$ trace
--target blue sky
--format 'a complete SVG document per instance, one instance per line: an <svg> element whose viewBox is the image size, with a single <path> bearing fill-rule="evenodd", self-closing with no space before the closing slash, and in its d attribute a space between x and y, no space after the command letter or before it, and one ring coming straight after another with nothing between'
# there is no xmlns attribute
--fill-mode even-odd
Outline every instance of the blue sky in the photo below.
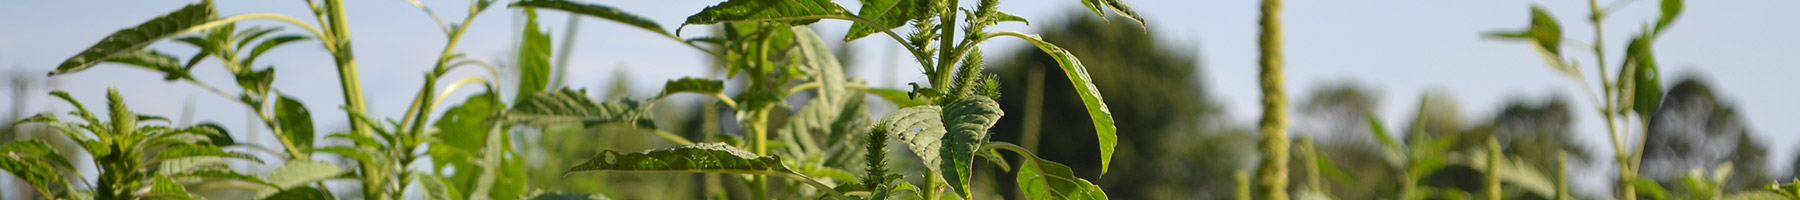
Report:
<svg viewBox="0 0 1800 200"><path fill-rule="evenodd" d="M1610 155L1604 127L1575 82L1550 70L1527 43L1484 40L1480 32L1521 28L1527 23L1529 5L1542 4L1563 23L1566 37L1593 43L1584 1L1489 0L1485 1L1393 0L1385 1L1288 1L1285 16L1289 91L1301 92L1331 80L1355 79L1381 88L1383 118L1407 118L1421 93L1427 90L1451 91L1461 103L1468 120L1484 120L1511 96L1560 96L1576 103L1579 137L1601 155ZM1683 16L1655 47L1666 76L1671 78L1698 72L1709 77L1727 100L1739 106L1761 142L1771 147L1771 162L1777 169L1787 169L1800 136L1800 94L1791 88L1792 76L1800 75L1800 56L1800 27L1792 23L1800 17L1800 1L1747 0L1743 1L1689 1ZM1240 122L1247 124L1258 117L1255 59L1257 1L1130 1L1148 20L1153 34L1200 49L1206 86ZM0 66L7 73L41 74L112 32L175 9L190 1L59 0L10 2L0 10ZM348 15L364 86L374 115L395 116L404 110L445 39L428 17L403 0L347 0ZM568 83L577 87L602 88L614 72L626 71L642 97L666 79L706 74L703 55L646 31L603 20L587 19L583 21ZM165 83L151 71L103 65L97 69L55 78L60 87L84 101L102 102L106 86L121 88L140 112L177 117L187 101L195 103L197 118L215 120L243 133L246 107L183 83ZM260 62L277 64L277 89L306 103L322 128L344 127L336 75L328 55L313 43L278 48ZM476 59L502 58L518 26L515 10L493 9L478 17L458 49ZM594 1L646 16L672 29L689 14L718 1L696 0L635 1L604 0ZM1643 0L1617 11L1606 24L1609 60L1619 61L1617 49L1657 13L1656 1ZM1001 10L1042 23L1061 21L1062 15L1082 8L1077 0L1014 0L1001 5ZM852 71L878 85L885 84L881 61L893 41L875 36L853 42L861 59ZM220 0L218 7L224 15L271 11L310 20L303 1L266 1ZM463 18L466 1L425 1L450 22ZM196 76L215 86L231 88L229 76L214 64L200 66ZM566 16L559 12L546 12L542 18L559 40ZM840 38L848 22L821 22L825 38ZM900 67L893 76L902 83L924 79L916 68ZM1583 49L1567 48L1567 54L1592 67L1592 53ZM164 43L152 47L184 57L194 50ZM69 108L46 95L32 98L30 104ZM1035 30L1017 23L990 30ZM1005 40L987 46L1010 47L1021 43ZM683 36L705 35L704 29L689 29ZM897 66L914 65L902 55ZM449 79L478 73L456 72ZM856 9L856 2L839 1L849 8Z"/></svg>

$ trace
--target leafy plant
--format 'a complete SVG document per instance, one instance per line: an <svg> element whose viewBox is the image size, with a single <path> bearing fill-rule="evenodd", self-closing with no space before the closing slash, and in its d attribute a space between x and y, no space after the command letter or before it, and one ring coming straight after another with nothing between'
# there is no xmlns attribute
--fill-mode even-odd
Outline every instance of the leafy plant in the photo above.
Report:
<svg viewBox="0 0 1800 200"><path fill-rule="evenodd" d="M109 88L106 119L98 117L67 93L59 91L51 93L74 106L77 110L68 114L82 120L77 122L63 122L53 113L43 113L14 123L43 123L68 137L76 140L87 151L100 175L97 183L87 183L69 159L53 149L43 141L34 139L10 142L0 146L0 168L20 177L42 194L59 198L136 199L142 197L174 199L192 199L180 183L197 181L201 179L231 179L271 184L259 178L230 171L221 159L231 159L261 162L255 157L244 153L224 151L221 147L232 145L232 141L215 125L176 127L151 124L157 121L166 124L168 120L160 116L137 115L128 108L118 91ZM70 182L68 176L82 181L80 187Z"/></svg>
<svg viewBox="0 0 1800 200"><path fill-rule="evenodd" d="M1078 91L1098 128L1103 173L1117 142L1110 115L1079 61L1063 49L1024 32L984 30L1000 22L1025 20L997 10L998 0L983 0L973 8L961 8L956 1L868 0L857 14L829 1L732 0L704 9L681 25L719 24L722 31L713 37L686 39L652 22L610 7L563 0L522 0L509 5L524 10L526 23L518 49L519 84L509 106L495 80L502 78L492 64L464 58L455 48L475 17L496 2L490 0L470 1L468 16L459 23L446 23L421 2L411 1L434 20L449 39L401 119L381 119L367 115L341 0L306 1L318 26L282 14L254 13L220 17L208 0L117 32L64 62L51 75L73 74L107 62L147 68L162 73L167 81L186 82L247 105L281 142L284 164L267 177L240 175L213 164L195 168L182 159L208 157L255 159L247 155L222 151L218 146L240 145L211 125L180 129L136 125L135 121L161 118L132 116L115 90L111 95L113 122L103 124L83 109L78 113L88 124L66 124L44 114L24 121L52 123L76 139L78 127L94 134L86 143L102 169L97 198L122 199L143 195L187 197L178 178L193 176L250 180L269 185L257 192L259 198L280 199L335 198L322 181L347 176L361 181L363 199L399 199L416 183L428 199L543 198L581 198L585 195L526 191L521 158L510 144L514 124L542 127L570 124L593 126L616 124L647 130L683 147L626 154L610 151L569 171L576 172L601 170L745 173L754 198L768 198L769 175L786 177L815 189L786 195L883 198L895 192L914 191L932 199L948 196L970 199L969 179L975 156L986 157L1003 168L1010 168L996 153L1003 148L1025 156L1032 153L1014 145L987 142L986 131L1003 115L994 99L999 97L997 81L981 72L983 62L978 43L1002 36L1022 39L1053 55ZM585 91L550 85L550 37L538 28L536 11L539 7L607 19L650 30L730 62L727 79L741 75L751 81L738 95L725 94L723 81L689 77L668 82L662 94L641 103L631 99L596 101L584 96ZM352 142L352 146L318 146L309 108L272 88L274 67L255 68L257 58L278 46L310 40L320 42L336 62L351 131L323 136ZM900 43L920 62L930 82L913 85L912 91L872 88L843 75L841 64L807 24L823 19L855 21L845 41L880 32ZM744 134L717 137L730 143L699 143L656 129L647 110L666 97L680 93L704 94L735 110ZM1074 176L1067 166L1040 159L1028 159L1019 167L1020 179L1034 199L1060 198L1105 199L1096 185ZM28 162L66 160L37 141L6 143L6 170L23 175L45 194L58 187L71 196L63 173L72 174L67 162ZM886 171L886 138L900 141L923 158L929 172L921 189ZM241 91L225 91L192 77L193 67L208 59L217 60L230 72ZM863 107L865 94L873 94L906 107L888 119L875 124ZM430 115L453 91L473 83L483 84L484 90L433 120ZM1142 24L1142 18L1120 0L1083 0L1092 11L1103 16L1102 7ZM149 49L150 44L169 39L201 49L186 60ZM310 35L280 35L282 28L236 27L235 22L254 19L277 21L305 29ZM477 66L489 75L461 78L438 90L442 76L463 66ZM354 169L310 158L315 153L335 154L356 162ZM808 106L792 110L785 97L813 90ZM771 124L771 113L794 112L783 124ZM174 169L168 165L201 170L152 173L143 169ZM867 136L863 148L836 142ZM868 173L859 179L847 170L862 163ZM910 23L915 30L905 37L892 30ZM429 172L413 167L430 157ZM851 155L866 153L861 163ZM77 105L65 93L55 93ZM946 188L954 193L935 194Z"/></svg>
<svg viewBox="0 0 1800 200"><path fill-rule="evenodd" d="M1612 68L1606 60L1607 54L1602 23L1611 12L1636 1L1621 1L1603 7L1597 0L1589 0L1590 21L1594 26L1594 39L1589 46L1595 54L1595 67L1598 71L1596 78L1601 92L1597 94L1588 86L1588 80L1584 79L1578 63L1564 58L1561 50L1566 40L1561 32L1562 28L1554 18L1540 6L1534 6L1531 10L1531 23L1525 30L1493 32L1486 35L1494 38L1530 41L1553 69L1582 83L1584 89L1606 122L1613 150L1618 153L1613 158L1618 163L1620 183L1638 183L1641 178L1638 173L1644 143L1641 136L1636 142L1627 143L1621 133L1629 130L1631 116L1636 116L1638 130L1647 130L1649 117L1661 102L1663 91L1660 74L1653 52L1653 42L1658 36L1662 35L1683 10L1683 0L1661 0L1659 17L1652 23L1646 22L1643 26L1643 32L1633 37L1626 47L1624 58L1617 68L1619 73L1610 78L1607 72ZM1637 200L1637 186L1617 186L1622 199Z"/></svg>

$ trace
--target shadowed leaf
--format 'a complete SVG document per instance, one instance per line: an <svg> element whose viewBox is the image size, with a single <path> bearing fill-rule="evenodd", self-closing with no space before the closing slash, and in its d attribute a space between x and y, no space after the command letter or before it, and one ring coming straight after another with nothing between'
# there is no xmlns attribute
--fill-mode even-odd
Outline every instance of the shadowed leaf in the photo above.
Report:
<svg viewBox="0 0 1800 200"><path fill-rule="evenodd" d="M175 36L187 32L191 28L205 23L217 17L213 7L210 3L189 4L183 8L145 22L135 27L120 30L112 34L80 53L66 60L61 64L50 75L66 74L81 71L117 56L137 51L159 40Z"/></svg>

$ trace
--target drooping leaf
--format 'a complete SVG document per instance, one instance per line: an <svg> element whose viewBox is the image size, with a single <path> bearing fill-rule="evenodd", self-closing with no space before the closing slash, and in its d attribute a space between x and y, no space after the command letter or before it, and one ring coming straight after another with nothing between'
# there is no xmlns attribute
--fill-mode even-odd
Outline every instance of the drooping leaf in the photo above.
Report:
<svg viewBox="0 0 1800 200"><path fill-rule="evenodd" d="M314 138L314 133L312 119L307 108L297 100L283 94L275 104L275 116L277 124L282 131L282 137L287 138L296 147L300 148L303 154L311 150Z"/></svg>
<svg viewBox="0 0 1800 200"><path fill-rule="evenodd" d="M107 62L125 64L144 68L164 73L165 75L164 81L171 81L181 79L191 79L191 77L185 69L179 59L173 56L152 50L135 50L127 53L122 53L108 59Z"/></svg>
<svg viewBox="0 0 1800 200"><path fill-rule="evenodd" d="M592 171L694 172L701 173L738 173L761 174L798 174L780 162L780 158L775 156L762 156L721 143L697 143L697 144L672 148L654 149L628 154L607 150L590 160L570 168L569 173Z"/></svg>
<svg viewBox="0 0 1800 200"><path fill-rule="evenodd" d="M1020 188L1026 195L1026 199L1108 199L1100 187L1084 179L1074 176L1072 169L1065 165L1051 161L1043 159L1014 144L1003 142L993 142L986 145L981 149L1002 149L1011 150L1023 157L1023 161L1018 169L1016 180Z"/></svg>
<svg viewBox="0 0 1800 200"><path fill-rule="evenodd" d="M678 79L671 80L666 83L661 93L655 99L661 99L679 93L688 92L708 95L718 97L724 97L724 83L720 80L691 77L686 77Z"/></svg>
<svg viewBox="0 0 1800 200"><path fill-rule="evenodd" d="M941 107L927 105L904 108L899 110L889 116L880 127L885 127L887 130L879 130L892 134L897 134L899 140L907 144L910 150L920 157L922 163L932 173L940 173L941 162L940 152L943 148L943 137L947 132L943 124Z"/></svg>
<svg viewBox="0 0 1800 200"><path fill-rule="evenodd" d="M645 128L654 128L654 124L647 115L645 108L636 101L628 99L619 99L598 103L587 97L582 90L565 89L535 94L520 101L510 110L505 114L506 122L524 123L536 126L544 126L571 123L578 123L588 126L613 123L623 123Z"/></svg>
<svg viewBox="0 0 1800 200"><path fill-rule="evenodd" d="M550 59L552 52L552 46L550 36L546 33L540 30L537 20L537 14L534 9L529 7L524 9L526 16L526 22L523 28L522 37L518 47L516 60L519 71L517 94L513 101L517 102L531 95L539 93L547 89L551 75Z"/></svg>
<svg viewBox="0 0 1800 200"><path fill-rule="evenodd" d="M839 5L828 0L729 0L729 1L705 8L700 12L689 17L677 30L678 34L681 28L691 24L711 24L723 22L744 21L769 21L794 25L804 25L813 23L820 19L853 17L854 15Z"/></svg>
<svg viewBox="0 0 1800 200"><path fill-rule="evenodd" d="M905 25L908 20L916 18L916 15L925 14L917 10L915 0L863 0L857 16L868 19L881 24L854 23L845 37L844 41L852 41L883 30L890 30Z"/></svg>
<svg viewBox="0 0 1800 200"><path fill-rule="evenodd" d="M335 164L320 161L308 160L292 160L284 165L274 170L265 180L279 187L277 188L267 188L258 192L259 196L268 196L277 192L276 190L291 190L315 182L321 181L339 176L349 171Z"/></svg>
<svg viewBox="0 0 1800 200"><path fill-rule="evenodd" d="M1562 35L1560 26L1554 17L1548 14L1542 6L1538 5L1534 5L1531 10L1532 17L1530 26L1526 29L1522 31L1502 32L1496 32L1486 34L1492 37L1507 39L1527 39L1538 45L1539 49L1547 52L1551 55L1560 55L1560 44L1562 40Z"/></svg>
<svg viewBox="0 0 1800 200"><path fill-rule="evenodd" d="M166 160L182 158L197 157L207 157L236 158L251 161L257 163L263 163L253 155L241 153L228 152L218 147L212 146L190 145L172 145L163 150L155 156L157 160Z"/></svg>
<svg viewBox="0 0 1800 200"><path fill-rule="evenodd" d="M965 197L969 196L969 185L970 172L976 151L986 142L987 132L1004 114L998 103L986 97L978 96L969 96L952 102L944 106L942 119L947 131L941 140L943 148L939 153L939 157L944 160L940 165L942 175L954 190Z"/></svg>
<svg viewBox="0 0 1800 200"><path fill-rule="evenodd" d="M1105 174L1109 170L1113 152L1117 144L1117 129L1111 113L1100 93L1082 64L1073 54L1062 48L1047 42L1035 35L1019 34L1009 34L1013 36L1028 41L1057 60L1064 73L1082 100L1094 125L1099 146L1101 159L1101 173Z"/></svg>
<svg viewBox="0 0 1800 200"><path fill-rule="evenodd" d="M656 32L671 37L675 36L669 33L659 25L649 19L625 12L618 9L603 5L582 3L565 0L524 0L510 5L513 7L533 7L560 10L583 15L597 17L613 21Z"/></svg>
<svg viewBox="0 0 1800 200"><path fill-rule="evenodd" d="M190 4L183 8L167 14L160 16L134 27L120 30L114 33L80 53L64 61L51 75L67 74L84 70L116 56L136 51L162 39L172 37L189 31L194 28L218 17L210 1L205 3Z"/></svg>
<svg viewBox="0 0 1800 200"><path fill-rule="evenodd" d="M322 191L312 187L299 187L297 188L292 188L286 189L263 198L263 200L308 200L329 199L330 194L327 194Z"/></svg>

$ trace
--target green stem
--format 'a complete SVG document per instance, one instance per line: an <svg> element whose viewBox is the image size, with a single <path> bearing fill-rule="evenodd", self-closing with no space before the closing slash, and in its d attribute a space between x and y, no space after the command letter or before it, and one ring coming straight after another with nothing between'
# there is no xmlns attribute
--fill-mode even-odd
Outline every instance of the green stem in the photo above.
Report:
<svg viewBox="0 0 1800 200"><path fill-rule="evenodd" d="M1487 169L1484 193L1488 200L1499 200L1502 198L1501 183L1499 176L1500 171L1499 166L1500 160L1502 159L1501 146L1496 138L1490 137L1486 143L1487 151L1487 159L1485 164Z"/></svg>
<svg viewBox="0 0 1800 200"><path fill-rule="evenodd" d="M951 69L958 60L953 60L957 49L954 42L956 25L956 18L958 0L948 0L941 10L940 21L943 25L939 26L940 32L939 38L940 46L939 57L936 68L932 87L937 88L948 88L952 73L954 73Z"/></svg>
<svg viewBox="0 0 1800 200"><path fill-rule="evenodd" d="M1259 60L1261 75L1260 83L1263 94L1262 107L1263 117L1260 122L1260 129L1264 137L1260 145L1263 150L1263 156L1258 173L1257 193L1262 195L1262 199L1279 200L1289 200L1286 190L1288 184L1289 140L1286 129L1288 121L1286 113L1287 101L1283 86L1283 62L1280 14L1282 4L1282 0L1263 0L1262 11L1260 24L1262 31L1259 42L1262 57Z"/></svg>
<svg viewBox="0 0 1800 200"><path fill-rule="evenodd" d="M767 155L767 140L768 134L766 126L769 106L756 108L753 112L753 117L748 127L752 133L753 147L754 152L758 155ZM768 198L766 197L768 181L766 175L755 175L752 182L752 189L753 199L763 200Z"/></svg>

